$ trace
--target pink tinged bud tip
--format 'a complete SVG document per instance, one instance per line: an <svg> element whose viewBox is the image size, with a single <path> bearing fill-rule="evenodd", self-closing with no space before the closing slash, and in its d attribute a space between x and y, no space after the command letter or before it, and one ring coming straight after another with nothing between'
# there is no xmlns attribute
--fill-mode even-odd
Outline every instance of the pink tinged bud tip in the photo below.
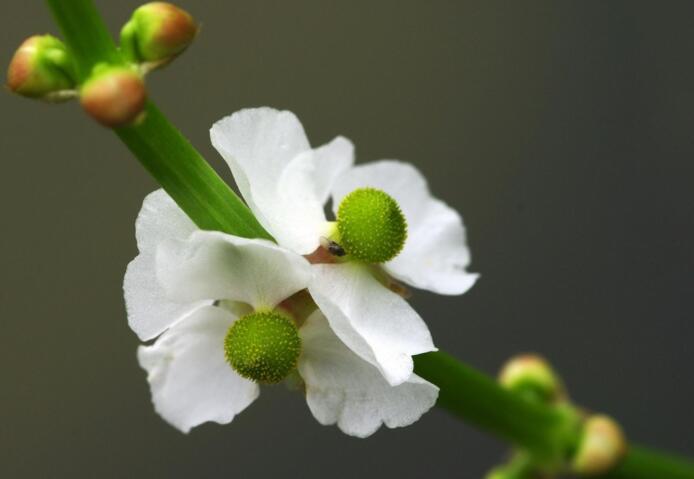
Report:
<svg viewBox="0 0 694 479"><path fill-rule="evenodd" d="M10 90L21 95L34 98L44 98L50 100L57 100L61 98L61 92L75 88L75 82L73 78L71 61L64 45L61 41L50 35L35 35L25 40L16 51L9 65L7 73L7 85Z"/></svg>
<svg viewBox="0 0 694 479"><path fill-rule="evenodd" d="M172 4L164 2L152 2L144 5L135 10L131 19L124 28L121 34L121 44L138 62L166 62L181 53L191 44L197 33L198 28L192 16L185 11Z"/></svg>
<svg viewBox="0 0 694 479"><path fill-rule="evenodd" d="M113 68L98 74L84 84L81 90L81 104L85 111L93 118L104 126L113 128L127 125L135 121L143 111L146 100L146 91L144 83L139 74L127 68Z"/></svg>

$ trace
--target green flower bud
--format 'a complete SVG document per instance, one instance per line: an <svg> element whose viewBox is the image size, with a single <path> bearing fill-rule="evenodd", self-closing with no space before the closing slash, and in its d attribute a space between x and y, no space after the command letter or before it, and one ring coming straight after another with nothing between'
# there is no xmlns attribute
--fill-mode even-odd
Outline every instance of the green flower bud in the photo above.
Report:
<svg viewBox="0 0 694 479"><path fill-rule="evenodd" d="M543 402L553 402L563 396L563 388L561 382L547 361L538 355L526 354L511 359L504 365L499 376L499 381L502 386L534 399L538 399Z"/></svg>
<svg viewBox="0 0 694 479"><path fill-rule="evenodd" d="M241 318L232 325L227 334L224 345L225 351L225 357L234 370L244 377L260 383L275 383L279 382L289 375L295 368L301 351L301 342L296 325L289 317L277 311L256 311Z"/></svg>
<svg viewBox="0 0 694 479"><path fill-rule="evenodd" d="M64 91L74 89L76 85L74 78L72 61L64 44L56 38L50 35L34 35L23 42L15 53L8 68L7 79L7 85L9 89L18 94L29 97L57 101L69 97Z"/></svg>
<svg viewBox="0 0 694 479"><path fill-rule="evenodd" d="M383 191L372 188L360 188L347 195L342 201L338 209L337 228L339 238L338 242L347 254L360 261L371 263L384 263L395 257L403 248L407 235L407 222L397 202L390 196Z"/></svg>
<svg viewBox="0 0 694 479"><path fill-rule="evenodd" d="M146 100L146 91L144 83L140 75L131 68L123 67L106 66L96 68L92 77L85 82L80 91L81 103L85 111L102 125L109 127L118 127L134 122L143 111Z"/></svg>
<svg viewBox="0 0 694 479"><path fill-rule="evenodd" d="M626 453L627 443L621 428L612 418L604 415L595 415L587 418L584 424L583 433L577 449L571 463L571 468L575 473L587 476L600 475L608 472L619 463Z"/></svg>
<svg viewBox="0 0 694 479"><path fill-rule="evenodd" d="M171 4L164 2L152 2L141 6L135 10L131 18L124 26L121 31L121 48L124 55L127 59L135 63L141 63L146 62L163 64L168 62L181 53L191 44L197 33L198 28L193 18L185 11Z"/></svg>
<svg viewBox="0 0 694 479"><path fill-rule="evenodd" d="M539 477L538 472L535 467L530 456L524 453L519 452L514 455L508 463L494 468L486 474L485 479L535 479Z"/></svg>

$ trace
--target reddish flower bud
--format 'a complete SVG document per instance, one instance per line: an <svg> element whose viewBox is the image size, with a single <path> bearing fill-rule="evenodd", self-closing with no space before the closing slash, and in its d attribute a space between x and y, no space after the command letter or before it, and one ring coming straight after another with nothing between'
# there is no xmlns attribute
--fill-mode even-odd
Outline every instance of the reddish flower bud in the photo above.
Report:
<svg viewBox="0 0 694 479"><path fill-rule="evenodd" d="M135 10L130 20L126 23L121 32L121 47L124 54L130 61L138 63L166 63L182 52L191 44L197 33L198 28L192 16L185 11L171 4L164 2L154 2L143 5Z"/></svg>
<svg viewBox="0 0 694 479"><path fill-rule="evenodd" d="M80 92L82 105L85 111L102 125L113 128L126 125L134 121L143 111L146 100L146 91L144 83L140 75L131 69L123 67L109 67L102 71L98 72L83 85Z"/></svg>
<svg viewBox="0 0 694 479"><path fill-rule="evenodd" d="M71 59L64 44L56 38L50 35L34 35L23 42L15 53L8 68L7 77L7 85L9 89L18 94L29 97L56 100L61 99L61 93L75 88L75 84Z"/></svg>

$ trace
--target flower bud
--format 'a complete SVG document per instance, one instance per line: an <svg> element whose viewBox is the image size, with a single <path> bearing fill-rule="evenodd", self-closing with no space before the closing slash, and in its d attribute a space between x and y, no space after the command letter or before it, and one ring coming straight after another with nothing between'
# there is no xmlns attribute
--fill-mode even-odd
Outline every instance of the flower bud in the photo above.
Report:
<svg viewBox="0 0 694 479"><path fill-rule="evenodd" d="M563 388L559 379L547 361L535 354L526 354L512 358L505 364L500 373L499 380L502 386L531 398L537 398L544 402L552 402L560 398L563 394Z"/></svg>
<svg viewBox="0 0 694 479"><path fill-rule="evenodd" d="M486 474L484 479L537 479L540 477L539 472L535 467L530 456L524 453L516 453L510 460L508 463L494 468Z"/></svg>
<svg viewBox="0 0 694 479"><path fill-rule="evenodd" d="M372 188L359 188L352 192L343 199L338 208L337 221L338 242L345 252L355 259L369 263L384 263L395 257L403 248L407 235L407 222L398 204L391 196L380 190Z"/></svg>
<svg viewBox="0 0 694 479"><path fill-rule="evenodd" d="M121 46L123 53L127 59L135 63L166 63L181 53L191 44L197 33L198 28L192 16L185 11L171 4L164 2L152 2L141 6L135 10L131 18L124 26L121 31Z"/></svg>
<svg viewBox="0 0 694 479"><path fill-rule="evenodd" d="M288 376L295 368L301 351L301 342L296 325L288 316L277 311L256 311L241 318L232 325L227 334L224 344L225 356L228 362L238 374L246 378L261 383L278 383Z"/></svg>
<svg viewBox="0 0 694 479"><path fill-rule="evenodd" d="M619 425L610 417L603 415L594 415L586 419L581 439L571 464L572 470L577 474L589 476L606 473L616 466L626 453L627 445L624 435Z"/></svg>
<svg viewBox="0 0 694 479"><path fill-rule="evenodd" d="M146 99L146 91L144 83L140 75L131 69L124 67L107 67L103 69L96 68L94 75L83 84L80 94L82 106L87 113L104 126L111 127L117 127L126 125L134 121L143 111Z"/></svg>
<svg viewBox="0 0 694 479"><path fill-rule="evenodd" d="M74 78L72 61L64 44L56 38L48 35L34 35L23 42L15 53L8 68L7 79L7 85L9 89L18 94L28 97L45 99L55 101L68 97L64 92L75 88L76 83Z"/></svg>

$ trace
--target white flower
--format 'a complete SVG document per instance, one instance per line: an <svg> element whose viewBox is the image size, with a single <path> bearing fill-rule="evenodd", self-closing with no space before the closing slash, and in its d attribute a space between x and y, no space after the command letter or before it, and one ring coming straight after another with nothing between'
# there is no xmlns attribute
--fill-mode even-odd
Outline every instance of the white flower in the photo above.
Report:
<svg viewBox="0 0 694 479"><path fill-rule="evenodd" d="M353 144L343 136L312 150L301 124L291 112L259 108L243 110L219 121L211 129L211 142L228 163L244 198L258 219L279 244L313 260L314 275L308 289L338 337L358 355L378 368L390 384L396 385L408 380L413 370L412 356L436 349L426 325L406 301L388 287L388 275L416 287L444 294L462 294L474 284L478 275L465 272L470 260L461 218L455 211L429 193L425 179L414 167L398 161L386 160L354 167ZM354 261L340 262L319 260L329 255L320 246L330 228L323 210L330 196L335 214L343 198L356 188L371 187L387 193L398 203L407 221L407 239L401 252L383 265L366 264Z"/></svg>
<svg viewBox="0 0 694 479"><path fill-rule="evenodd" d="M230 364L226 348L230 328L257 312L280 312L288 319L288 312L277 307L308 286L312 273L309 263L302 257L268 241L245 239L217 232L199 231L163 190L158 190L146 198L136 224L139 254L128 266L124 282L129 324L142 340L156 339L152 345L140 346L138 353L139 364L147 371L155 410L169 423L184 432L204 422L228 423L258 397L260 386L236 372ZM439 388L413 374L397 387L390 386L376 368L356 355L335 336L321 312L316 310L305 319L297 330L302 349L295 364L305 386L307 403L320 424L336 424L347 434L364 437L376 431L382 423L391 428L410 425L435 404Z"/></svg>

